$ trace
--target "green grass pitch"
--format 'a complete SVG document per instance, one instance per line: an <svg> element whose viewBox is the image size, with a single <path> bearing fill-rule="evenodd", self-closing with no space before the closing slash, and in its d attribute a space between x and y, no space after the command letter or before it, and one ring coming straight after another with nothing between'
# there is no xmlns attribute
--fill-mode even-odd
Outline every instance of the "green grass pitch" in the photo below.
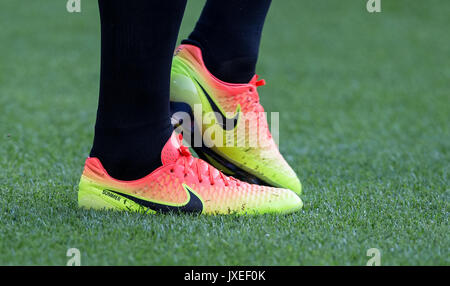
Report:
<svg viewBox="0 0 450 286"><path fill-rule="evenodd" d="M382 13L368 14L365 0L325 1L274 1L266 23L257 71L269 83L259 91L267 112L280 111L280 148L303 182L305 208L296 214L283 216L236 217L232 216L203 217L184 215L145 215L78 210L77 205L77 184L92 141L99 82L99 22L96 1L82 0L82 13L66 13L66 0L30 1L1 0L0 8L0 265L65 265L67 248L79 248L83 265L366 265L368 248L378 248L381 252L381 265L449 265L450 135L450 17L450 1L382 1ZM179 38L187 36L200 12L203 1L189 1Z"/></svg>

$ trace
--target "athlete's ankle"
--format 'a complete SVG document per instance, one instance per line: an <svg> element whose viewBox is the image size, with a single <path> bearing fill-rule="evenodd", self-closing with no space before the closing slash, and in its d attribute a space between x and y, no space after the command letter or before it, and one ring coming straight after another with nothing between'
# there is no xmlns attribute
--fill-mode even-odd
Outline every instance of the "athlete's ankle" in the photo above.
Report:
<svg viewBox="0 0 450 286"><path fill-rule="evenodd" d="M149 174L162 165L160 156L162 148L172 133L173 129L169 121L168 123L156 125L151 124L147 125L128 128L116 128L96 126L94 142L90 155L99 159L110 176L116 179L123 180L132 180L139 179Z"/></svg>
<svg viewBox="0 0 450 286"><path fill-rule="evenodd" d="M229 83L248 83L252 79L255 74L255 68L257 60L257 56L230 57L220 57L221 52L220 49L209 47L209 45L193 39L191 37L184 40L181 43L193 45L201 49L204 62L209 72L222 81Z"/></svg>

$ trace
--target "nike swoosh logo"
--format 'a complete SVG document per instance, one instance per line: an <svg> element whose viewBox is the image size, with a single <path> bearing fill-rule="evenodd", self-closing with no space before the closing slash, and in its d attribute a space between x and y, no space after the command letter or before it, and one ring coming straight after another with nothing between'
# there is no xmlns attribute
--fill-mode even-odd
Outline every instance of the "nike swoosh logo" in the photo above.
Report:
<svg viewBox="0 0 450 286"><path fill-rule="evenodd" d="M203 204L200 198L196 196L194 192L191 188L186 185L183 185L184 190L188 193L188 200L186 204L178 206L175 206L158 203L142 199L126 194L111 190L107 190L125 198L126 198L140 205L148 208L154 211L161 212L174 212L197 213L201 213L203 210Z"/></svg>
<svg viewBox="0 0 450 286"><path fill-rule="evenodd" d="M234 129L237 125L240 113L240 108L238 107L233 118L227 118L226 116L216 104L214 101L200 83L195 79L196 82L200 87L205 95L211 106L219 123L223 130L229 131Z"/></svg>

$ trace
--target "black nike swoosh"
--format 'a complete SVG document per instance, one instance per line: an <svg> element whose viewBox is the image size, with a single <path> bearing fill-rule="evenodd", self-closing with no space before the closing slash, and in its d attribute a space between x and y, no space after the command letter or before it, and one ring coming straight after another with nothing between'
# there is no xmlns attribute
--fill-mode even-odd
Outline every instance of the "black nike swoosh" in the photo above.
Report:
<svg viewBox="0 0 450 286"><path fill-rule="evenodd" d="M197 213L201 213L203 209L203 204L199 197L196 196L193 192L188 186L184 186L185 191L187 192L189 197L189 201L185 205L181 206L172 206L153 202L137 198L133 196L111 190L107 190L125 198L126 198L140 205L148 208L155 211L160 212L174 212Z"/></svg>
<svg viewBox="0 0 450 286"><path fill-rule="evenodd" d="M195 79L196 82L200 87L204 93L210 104L215 114L220 126L221 126L223 130L229 131L234 129L237 125L237 124L239 117L239 112L236 113L234 117L229 119L224 115L220 109L215 103L208 93L199 82Z"/></svg>

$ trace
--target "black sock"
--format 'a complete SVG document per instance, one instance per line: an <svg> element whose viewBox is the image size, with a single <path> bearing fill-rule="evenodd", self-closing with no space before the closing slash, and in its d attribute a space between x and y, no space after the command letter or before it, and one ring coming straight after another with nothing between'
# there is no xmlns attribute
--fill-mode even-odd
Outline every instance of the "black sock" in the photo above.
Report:
<svg viewBox="0 0 450 286"><path fill-rule="evenodd" d="M186 0L154 0L150 1L132 0L99 0L101 23L101 63L100 92L94 141L90 156L99 158L105 168L112 177L123 180L131 180L143 177L162 165L160 155L162 148L173 131L170 122L169 99L170 71L173 52L186 3Z"/></svg>
<svg viewBox="0 0 450 286"><path fill-rule="evenodd" d="M263 25L272 0L208 0L205 6L193 32L190 35L188 39L182 42L195 45L201 48L205 63L210 72L223 81L235 83L247 83L254 77Z"/></svg>

